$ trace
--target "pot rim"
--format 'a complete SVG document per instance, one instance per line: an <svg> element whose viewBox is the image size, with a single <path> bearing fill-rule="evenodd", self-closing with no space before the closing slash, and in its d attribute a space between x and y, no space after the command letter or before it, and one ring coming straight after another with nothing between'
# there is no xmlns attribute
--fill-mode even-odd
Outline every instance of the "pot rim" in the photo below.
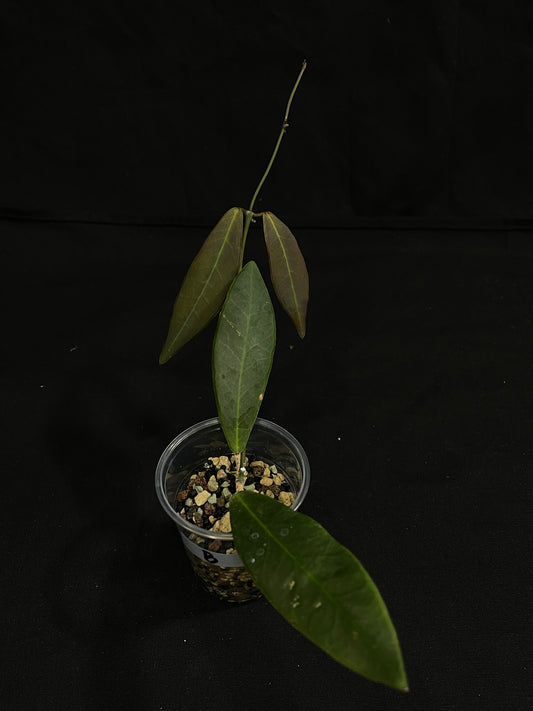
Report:
<svg viewBox="0 0 533 711"><path fill-rule="evenodd" d="M164 483L168 466L168 461L174 452L186 439L202 430L215 426L222 428L218 417L213 417L199 422L182 431L167 445L160 457L155 471L155 484L157 496L165 512L179 528L203 538L226 540L233 540L233 532L226 532L210 531L200 527L183 518L172 508L165 494ZM302 483L290 508L296 511L303 501L309 489L310 477L310 467L308 458L300 442L287 430L276 423L262 418L257 418L253 428L259 427L264 430L272 432L285 440L293 451L301 466L302 476Z"/></svg>

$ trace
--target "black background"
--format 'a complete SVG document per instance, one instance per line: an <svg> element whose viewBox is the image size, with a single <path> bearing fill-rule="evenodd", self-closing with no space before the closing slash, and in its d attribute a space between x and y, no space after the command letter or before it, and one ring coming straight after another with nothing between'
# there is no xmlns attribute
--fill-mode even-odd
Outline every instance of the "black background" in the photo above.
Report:
<svg viewBox="0 0 533 711"><path fill-rule="evenodd" d="M427 1L126 3L5 2L1 11L0 211L3 292L2 387L3 514L1 518L3 625L2 708L10 709L210 710L235 708L471 710L531 708L530 599L533 266L531 176L533 152L533 10L528 2ZM364 680L334 663L289 627L264 600L232 608L203 593L190 568L175 530L156 500L152 477L160 453L178 431L215 414L210 378L211 327L163 369L156 364L175 293L210 226L232 205L247 205L277 137L288 94L304 57L310 62L293 105L289 130L257 208L271 210L293 228L309 265L311 289L308 335L300 342L284 314L279 313L277 354L261 414L287 428L302 442L311 462L312 486L303 507L360 558L383 593L401 639L411 690L406 696ZM258 228L250 236L250 254L266 269Z"/></svg>

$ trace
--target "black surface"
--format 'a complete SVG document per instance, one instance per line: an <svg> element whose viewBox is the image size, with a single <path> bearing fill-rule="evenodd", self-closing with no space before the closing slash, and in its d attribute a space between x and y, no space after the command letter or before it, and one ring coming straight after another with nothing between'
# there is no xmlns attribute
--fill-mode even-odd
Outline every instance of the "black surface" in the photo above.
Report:
<svg viewBox="0 0 533 711"><path fill-rule="evenodd" d="M533 260L529 234L324 231L298 232L313 279L308 337L300 343L283 313L279 318L278 351L261 415L285 425L303 443L312 464L312 487L303 507L360 557L382 590L396 624L404 652L412 692L405 696L364 681L335 664L289 627L264 601L233 608L213 599L198 587L174 527L159 507L152 482L159 453L178 431L215 413L209 382L210 330L162 369L156 363L172 297L202 230L109 228L4 223L9 302L16 306L4 327L4 515L2 519L3 577L7 595L4 611L4 709L42 708L169 709L266 708L282 699L295 708L426 709L528 709L529 579L531 485ZM343 497L330 499L339 472L343 477Z"/></svg>
<svg viewBox="0 0 533 711"><path fill-rule="evenodd" d="M230 709L471 711L531 709L531 494L533 355L532 95L533 43L531 4L462 2L246 3L54 3L25 1L2 7L0 147L0 258L4 306L1 345L3 489L0 530L2 591L0 708L10 710L216 711ZM289 89L304 56L310 64L293 106L291 126L258 208L271 210L295 229L312 277L308 335L301 343L284 314L279 314L277 356L260 415L285 426L301 441L311 461L312 485L302 510L313 516L360 558L384 594L402 644L411 690L407 696L365 681L331 661L285 623L264 600L232 608L203 593L190 568L176 530L157 503L153 479L160 452L179 431L216 413L210 383L211 327L164 368L156 364L177 287L208 229L230 205L246 205L273 145ZM266 268L259 229L253 228L249 252ZM342 474L343 496L334 494Z"/></svg>
<svg viewBox="0 0 533 711"><path fill-rule="evenodd" d="M5 179L0 195L0 208L11 215L109 221L197 224L210 225L232 204L247 204L276 138L288 92L305 57L310 65L292 109L288 138L258 208L275 210L293 226L353 226L363 218L422 217L427 220L532 219L531 185L533 100L530 88L533 80L532 7L529 0L482 3L472 0L317 2L170 2L163 0L137 6L122 2L69 3L25 0L5 3L3 14L0 151Z"/></svg>

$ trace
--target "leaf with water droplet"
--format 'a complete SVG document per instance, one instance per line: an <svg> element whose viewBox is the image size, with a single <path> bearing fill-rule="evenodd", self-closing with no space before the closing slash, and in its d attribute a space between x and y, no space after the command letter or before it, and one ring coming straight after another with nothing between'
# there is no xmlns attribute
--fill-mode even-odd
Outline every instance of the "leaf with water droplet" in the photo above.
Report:
<svg viewBox="0 0 533 711"><path fill-rule="evenodd" d="M403 690L408 689L400 647L394 627L380 593L361 563L314 520L268 497L253 492L242 492L233 496L230 505L233 535L238 552L256 584L275 608L297 629L332 657L349 668L372 680ZM259 537L251 542L250 537L251 532L259 532ZM269 543L266 547L258 548L258 543ZM285 528L289 530L289 535L281 535ZM264 551L258 559L259 551Z"/></svg>

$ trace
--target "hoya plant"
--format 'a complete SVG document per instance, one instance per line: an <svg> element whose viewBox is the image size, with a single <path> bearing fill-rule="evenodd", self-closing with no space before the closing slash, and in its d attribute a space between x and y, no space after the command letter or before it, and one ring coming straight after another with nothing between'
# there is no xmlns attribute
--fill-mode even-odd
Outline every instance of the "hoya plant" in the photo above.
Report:
<svg viewBox="0 0 533 711"><path fill-rule="evenodd" d="M247 208L233 207L225 213L210 233L189 268L175 302L167 337L160 356L160 363L165 363L217 316L212 354L212 381L219 418L229 449L237 456L237 477L245 475L246 447L263 399L273 360L276 340L275 312L268 289L256 263L243 260L251 223L261 219L269 263L271 280L276 297L293 322L299 336L305 337L309 282L305 262L295 237L287 226L270 211L255 213L255 203L275 159L288 126L289 110L306 66L304 62L289 97L279 135L269 162ZM395 630L379 591L359 561L314 520L267 496L245 490L233 495L230 502L231 529L237 551L256 585L275 608L297 629L337 661L369 679L406 691L407 682L400 648Z"/></svg>

